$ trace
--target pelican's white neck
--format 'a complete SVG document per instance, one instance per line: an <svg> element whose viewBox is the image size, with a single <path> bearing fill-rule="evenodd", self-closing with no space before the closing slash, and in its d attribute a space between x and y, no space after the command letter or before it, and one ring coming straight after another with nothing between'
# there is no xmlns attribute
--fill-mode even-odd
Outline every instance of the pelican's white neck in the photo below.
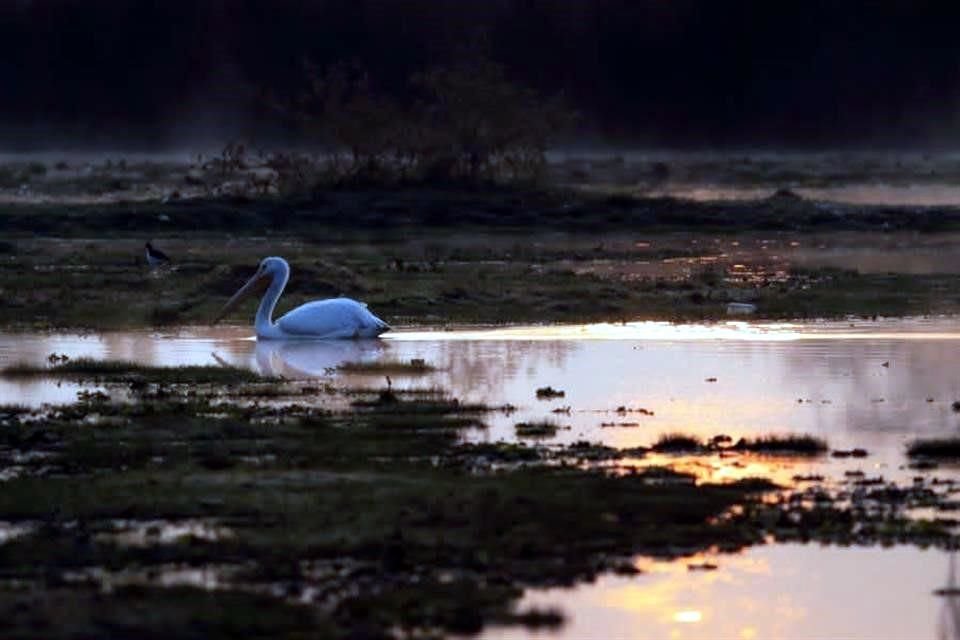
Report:
<svg viewBox="0 0 960 640"><path fill-rule="evenodd" d="M273 323L272 318L277 302L285 287L289 278L289 265L284 261L278 260L267 275L271 280L269 286L260 302L255 318L255 327L258 337L268 338L273 337L282 337L282 333L277 325Z"/></svg>

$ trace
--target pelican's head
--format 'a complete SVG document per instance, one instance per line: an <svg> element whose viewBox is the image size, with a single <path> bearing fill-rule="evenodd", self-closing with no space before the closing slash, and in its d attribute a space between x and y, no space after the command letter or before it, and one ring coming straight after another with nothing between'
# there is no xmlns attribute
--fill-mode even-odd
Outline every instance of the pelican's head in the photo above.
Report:
<svg viewBox="0 0 960 640"><path fill-rule="evenodd" d="M214 320L213 324L216 324L244 299L250 294L259 293L268 287L275 278L284 276L289 273L289 267L286 261L280 257L267 257L261 261L256 272L228 301Z"/></svg>

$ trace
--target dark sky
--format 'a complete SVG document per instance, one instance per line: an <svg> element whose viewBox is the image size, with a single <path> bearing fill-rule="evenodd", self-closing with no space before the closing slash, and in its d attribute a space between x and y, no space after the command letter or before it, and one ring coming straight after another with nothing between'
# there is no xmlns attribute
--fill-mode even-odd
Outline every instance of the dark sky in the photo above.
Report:
<svg viewBox="0 0 960 640"><path fill-rule="evenodd" d="M180 146L238 136L266 138L277 133L276 118L265 113L256 97L261 89L288 90L302 80L302 59L322 64L358 59L379 86L397 91L413 71L453 60L463 43L482 35L490 56L505 66L511 78L549 94L560 92L581 113L579 139L630 145L704 147L741 146L838 147L886 146L960 148L960 3L901 1L549 0L4 0L0 5L0 149L81 144L109 147Z"/></svg>

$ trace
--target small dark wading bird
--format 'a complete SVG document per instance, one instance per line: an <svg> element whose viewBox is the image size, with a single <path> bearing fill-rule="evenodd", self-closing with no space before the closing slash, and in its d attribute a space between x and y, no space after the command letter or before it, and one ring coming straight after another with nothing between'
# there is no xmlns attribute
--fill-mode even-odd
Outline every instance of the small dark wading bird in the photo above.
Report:
<svg viewBox="0 0 960 640"><path fill-rule="evenodd" d="M263 259L253 277L228 301L214 321L215 325L245 297L266 288L255 317L255 328L258 339L323 339L374 338L391 329L388 324L370 312L365 304L349 298L336 298L309 302L290 311L273 322L272 316L278 300L289 278L289 264L281 257L268 257Z"/></svg>
<svg viewBox="0 0 960 640"><path fill-rule="evenodd" d="M154 247L151 242L147 242L145 246L145 253L147 264L152 270L170 264L171 260L165 253Z"/></svg>

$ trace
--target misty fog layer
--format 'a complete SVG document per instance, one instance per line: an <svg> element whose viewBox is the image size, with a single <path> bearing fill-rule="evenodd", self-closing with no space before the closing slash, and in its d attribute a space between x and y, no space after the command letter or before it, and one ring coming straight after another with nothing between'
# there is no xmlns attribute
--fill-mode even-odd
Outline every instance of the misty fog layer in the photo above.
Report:
<svg viewBox="0 0 960 640"><path fill-rule="evenodd" d="M886 145L947 147L960 140L960 51L954 31L960 6L901 1L867 3L659 0L446 0L173 0L131 3L127 0L19 0L0 7L0 76L4 89L0 109L0 144L8 150L85 145L115 148L151 148L231 138L297 140L298 133L263 105L262 93L291 94L303 83L305 59L321 67L340 61L358 61L380 88L401 92L412 72L454 60L468 41L506 68L510 78L548 95L561 93L580 114L578 138L630 144L673 146L784 144L799 146Z"/></svg>

